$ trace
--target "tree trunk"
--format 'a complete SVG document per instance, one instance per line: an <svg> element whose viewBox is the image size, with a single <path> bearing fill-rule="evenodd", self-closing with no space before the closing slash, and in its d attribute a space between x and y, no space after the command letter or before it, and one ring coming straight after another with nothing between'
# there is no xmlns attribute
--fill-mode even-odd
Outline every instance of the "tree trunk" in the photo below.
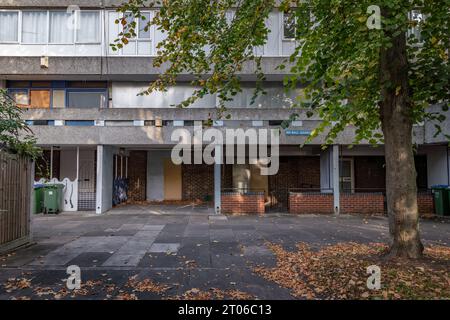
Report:
<svg viewBox="0 0 450 320"><path fill-rule="evenodd" d="M397 257L415 259L422 257L423 248L419 233L419 219L417 201L416 173L413 150L412 135L413 122L412 117L412 105L409 97L408 74L408 66L406 50L406 36L403 32L392 40L392 47L381 50L380 63L380 75L382 99L380 108L382 127L385 143L386 174L387 205L389 220L389 229L393 239L388 257Z"/></svg>

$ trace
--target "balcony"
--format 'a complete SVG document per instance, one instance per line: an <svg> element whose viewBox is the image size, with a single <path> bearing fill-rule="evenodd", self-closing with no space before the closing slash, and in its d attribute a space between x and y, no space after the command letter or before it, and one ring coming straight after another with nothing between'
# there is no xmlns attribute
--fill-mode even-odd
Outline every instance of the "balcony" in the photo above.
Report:
<svg viewBox="0 0 450 320"><path fill-rule="evenodd" d="M178 143L170 140L175 129L185 128L192 136L194 131L194 124L211 119L216 119L215 110L210 108L183 109L167 108L143 109L70 109L51 110L41 109L30 109L23 113L23 118L28 121L35 121L38 125L30 126L38 139L38 145L95 145L99 144L125 146L143 146L151 144L160 145L173 145ZM222 131L229 129L244 129L252 128L256 129L267 128L278 129L280 120L288 119L292 111L288 109L264 109L239 108L230 110L232 119L216 122L215 128ZM307 118L305 114L300 112L299 120L292 127L285 130L281 129L280 144L291 145L301 144L305 142L308 135L320 122L320 118ZM355 131L354 127L349 127L337 137L336 143L345 145L353 142ZM414 142L418 144L426 143L424 136L425 126L416 126L414 130ZM325 143L324 136L320 135L313 140L311 144L319 145ZM361 144L367 144L364 140Z"/></svg>

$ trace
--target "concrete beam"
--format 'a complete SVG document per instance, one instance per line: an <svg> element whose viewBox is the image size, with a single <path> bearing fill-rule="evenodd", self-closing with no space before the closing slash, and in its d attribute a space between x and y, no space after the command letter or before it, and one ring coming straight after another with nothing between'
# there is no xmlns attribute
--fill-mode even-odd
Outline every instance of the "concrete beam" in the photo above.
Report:
<svg viewBox="0 0 450 320"><path fill-rule="evenodd" d="M55 109L27 109L23 114L23 118L27 120L127 120L131 121L140 120L153 120L157 119L170 120L206 120L210 118L217 118L217 111L215 107L207 108L185 108L183 109L170 107L166 108L111 108L103 109L91 108L77 109L73 108ZM231 120L241 120L245 121L264 120L287 120L294 110L277 108L229 108L228 112L231 116ZM298 110L299 120L308 123L321 120L316 116L308 118L305 111ZM239 122L235 126L240 127ZM297 128L302 129L302 127Z"/></svg>
<svg viewBox="0 0 450 320"><path fill-rule="evenodd" d="M166 70L167 64L160 67L153 67L153 57L103 57L99 56L83 57L69 57L53 56L49 57L49 64L48 68L41 68L40 57L2 56L0 59L1 70L0 79L57 80L96 80L145 81L155 80L162 73ZM267 80L280 81L288 74L289 67L282 71L276 69L277 66L282 63L285 58L281 57L264 57L262 60L262 68ZM250 62L244 64L241 72L239 73L244 81L256 80L254 73L256 67L254 63ZM179 77L180 81L188 81L195 78L188 73L182 73Z"/></svg>
<svg viewBox="0 0 450 320"><path fill-rule="evenodd" d="M151 126L137 127L133 126L127 127L110 127L88 126L84 127L74 126L30 126L36 136L38 145L43 146L52 146L96 145L137 146L148 146L152 145L159 146L174 145L178 143L171 140L171 136L174 130L179 129L179 127L155 127ZM280 145L300 145L304 144L307 138L306 136L287 136L283 130L280 136ZM351 144L354 140L354 135L352 130L348 129L334 141L336 144L345 145ZM325 143L325 135L320 135L311 141L310 145L320 145ZM315 127L314 123L305 124L305 129L312 129ZM194 127L185 127L186 130L193 136ZM222 131L225 138L226 127L215 128ZM418 141L416 139L414 143L423 144L423 141ZM360 146L368 143L364 141L361 141ZM268 141L271 140L268 133Z"/></svg>

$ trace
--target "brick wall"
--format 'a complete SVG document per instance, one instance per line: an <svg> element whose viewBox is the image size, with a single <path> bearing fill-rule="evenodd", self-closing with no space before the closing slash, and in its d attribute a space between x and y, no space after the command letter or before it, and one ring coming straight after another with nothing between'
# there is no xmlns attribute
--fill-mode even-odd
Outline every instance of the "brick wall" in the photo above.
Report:
<svg viewBox="0 0 450 320"><path fill-rule="evenodd" d="M256 193L243 194L236 192L232 192L230 193L222 193L221 198L221 206L222 213L227 214L264 214L265 210L264 192Z"/></svg>
<svg viewBox="0 0 450 320"><path fill-rule="evenodd" d="M183 200L199 201L212 200L214 195L214 165L199 164L201 165L190 164L192 165L182 165L182 196Z"/></svg>
<svg viewBox="0 0 450 320"><path fill-rule="evenodd" d="M289 212L295 214L328 214L334 212L333 207L333 194L325 193L290 193L289 198Z"/></svg>
<svg viewBox="0 0 450 320"><path fill-rule="evenodd" d="M385 201L385 196L381 193L346 193L340 194L340 205L341 213L354 214L386 214ZM317 193L291 193L289 197L289 212L295 214L316 214L325 213L330 214L334 212L333 207L333 194ZM421 215L425 215L434 214L434 201L432 193L418 193L418 210Z"/></svg>
<svg viewBox="0 0 450 320"><path fill-rule="evenodd" d="M333 194L329 193L291 193L289 199L289 212L296 214L330 214L334 213L333 202ZM384 214L384 198L383 194L373 193L355 193L353 194L341 194L340 199L341 213Z"/></svg>
<svg viewBox="0 0 450 320"><path fill-rule="evenodd" d="M128 194L128 199L131 201L146 201L146 191L147 169L147 151L131 151L130 154L128 164L129 189Z"/></svg>
<svg viewBox="0 0 450 320"><path fill-rule="evenodd" d="M320 157L290 157L280 157L280 166L277 174L269 176L269 191L271 198L271 204L272 210L282 211L287 210L288 206L289 190L297 188L320 188Z"/></svg>
<svg viewBox="0 0 450 320"><path fill-rule="evenodd" d="M419 214L424 215L434 214L435 213L434 204L434 198L432 193L418 193L417 199L418 203L418 208Z"/></svg>
<svg viewBox="0 0 450 320"><path fill-rule="evenodd" d="M340 207L341 213L356 214L360 213L363 214L378 214L382 215L385 211L384 201L385 197L382 193L344 193L340 195Z"/></svg>

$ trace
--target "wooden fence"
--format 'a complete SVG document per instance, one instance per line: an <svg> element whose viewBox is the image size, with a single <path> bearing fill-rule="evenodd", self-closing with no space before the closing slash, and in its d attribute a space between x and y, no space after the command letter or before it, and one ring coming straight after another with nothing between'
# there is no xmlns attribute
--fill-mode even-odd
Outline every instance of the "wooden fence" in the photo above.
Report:
<svg viewBox="0 0 450 320"><path fill-rule="evenodd" d="M4 252L25 244L30 241L30 213L32 181L32 163L28 160L4 153L0 151L0 252Z"/></svg>

